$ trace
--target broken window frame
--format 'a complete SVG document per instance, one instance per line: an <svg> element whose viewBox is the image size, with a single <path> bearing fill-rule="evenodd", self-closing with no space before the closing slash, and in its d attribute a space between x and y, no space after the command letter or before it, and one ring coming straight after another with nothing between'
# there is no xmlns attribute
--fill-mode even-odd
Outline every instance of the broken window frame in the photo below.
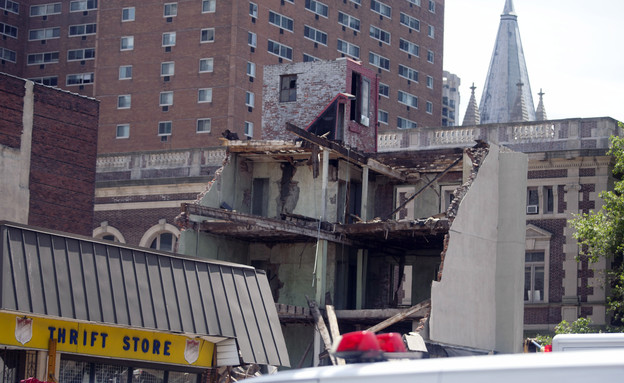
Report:
<svg viewBox="0 0 624 383"><path fill-rule="evenodd" d="M454 195L455 191L459 185L441 185L440 188L440 212L446 212L451 204L455 197Z"/></svg>
<svg viewBox="0 0 624 383"><path fill-rule="evenodd" d="M365 126L370 126L370 116L371 104L370 106L371 98L370 92L371 90L371 81L360 73L356 72L352 72L351 93L355 97L351 101L350 120Z"/></svg>

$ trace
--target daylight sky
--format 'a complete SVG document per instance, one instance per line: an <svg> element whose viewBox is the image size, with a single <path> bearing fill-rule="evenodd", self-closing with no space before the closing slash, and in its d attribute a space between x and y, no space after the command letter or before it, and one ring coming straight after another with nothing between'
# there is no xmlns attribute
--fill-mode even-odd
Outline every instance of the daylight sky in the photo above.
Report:
<svg viewBox="0 0 624 383"><path fill-rule="evenodd" d="M519 26L535 108L540 98L536 95L542 87L548 119L558 119L580 117L611 117L624 122L624 28L621 23L624 16L624 0L513 0ZM459 125L463 120L470 94L470 85L475 82L477 103L480 102L505 0L445 0L444 69L459 76L461 80L461 103L457 114Z"/></svg>

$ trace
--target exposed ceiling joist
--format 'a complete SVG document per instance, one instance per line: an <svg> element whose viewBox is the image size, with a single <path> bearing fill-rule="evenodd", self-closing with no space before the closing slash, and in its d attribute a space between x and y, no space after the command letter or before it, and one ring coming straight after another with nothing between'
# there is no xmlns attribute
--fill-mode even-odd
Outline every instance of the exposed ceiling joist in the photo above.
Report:
<svg viewBox="0 0 624 383"><path fill-rule="evenodd" d="M378 161L370 158L356 150L347 148L335 142L322 137L318 136L298 127L291 123L287 123L287 130L306 140L319 146L330 150L340 157L350 162L360 166L368 166L371 170L384 175L404 182L406 180L406 176L401 172Z"/></svg>

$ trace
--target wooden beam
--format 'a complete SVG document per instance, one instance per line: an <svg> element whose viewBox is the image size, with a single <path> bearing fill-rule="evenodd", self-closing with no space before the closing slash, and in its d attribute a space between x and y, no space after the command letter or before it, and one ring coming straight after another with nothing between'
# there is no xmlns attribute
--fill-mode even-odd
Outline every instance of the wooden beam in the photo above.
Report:
<svg viewBox="0 0 624 383"><path fill-rule="evenodd" d="M325 305L331 335L333 342L337 342L340 336L340 333L337 319L333 305ZM345 365L345 362L343 358L336 357L336 361L338 365Z"/></svg>
<svg viewBox="0 0 624 383"><path fill-rule="evenodd" d="M286 154L289 152L298 153L305 153L310 151L307 149L301 148L301 146L294 143L290 143L282 141L246 141L241 144L231 144L227 145L229 151L233 153L260 152L265 152L270 153L282 151Z"/></svg>
<svg viewBox="0 0 624 383"><path fill-rule="evenodd" d="M376 160L371 159L362 153L356 150L346 148L338 143L316 135L298 127L291 123L287 123L286 129L300 137L321 147L330 149L340 157L350 162L360 166L369 166L374 171L392 178L404 181L406 180L406 176L400 172L388 166L383 164Z"/></svg>
<svg viewBox="0 0 624 383"><path fill-rule="evenodd" d="M320 313L316 301L310 299L306 296L310 310L313 315L317 329L319 332L325 346L324 349L329 355L332 364L336 365L337 363L336 359L330 352L332 344L330 335L328 331L323 318Z"/></svg>
<svg viewBox="0 0 624 383"><path fill-rule="evenodd" d="M360 165L366 165L367 157L358 151L346 148L333 141L327 139L316 135L298 127L291 123L287 123L286 130L291 132L300 137L306 140L324 148L330 149L342 158L349 160Z"/></svg>
<svg viewBox="0 0 624 383"><path fill-rule="evenodd" d="M377 332L382 330L396 323L401 321L406 318L413 313L426 308L430 308L431 303L430 298L397 314L389 318L382 322L367 329L369 331L373 332Z"/></svg>
<svg viewBox="0 0 624 383"><path fill-rule="evenodd" d="M434 178L425 185L418 191L408 198L401 204L392 212L383 219L391 219L393 215L402 209L410 202L430 185L449 171L463 159L463 155L458 158L442 172L437 174Z"/></svg>
<svg viewBox="0 0 624 383"><path fill-rule="evenodd" d="M388 166L383 164L376 160L369 158L366 164L371 170L386 176L390 178L398 180L404 182L407 180L407 176L401 172Z"/></svg>

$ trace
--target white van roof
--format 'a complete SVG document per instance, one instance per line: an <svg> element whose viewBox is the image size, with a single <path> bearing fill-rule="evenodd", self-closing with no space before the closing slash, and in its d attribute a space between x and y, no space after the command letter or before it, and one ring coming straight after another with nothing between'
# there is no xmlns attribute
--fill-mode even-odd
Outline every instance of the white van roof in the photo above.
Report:
<svg viewBox="0 0 624 383"><path fill-rule="evenodd" d="M549 381L583 382L594 381L598 379L620 379L624 374L624 350L597 350L571 353L544 353L495 355L394 361L362 364L352 364L341 366L330 366L286 371L253 379L250 383L279 383L283 382L310 383L412 383L416 381L420 383L488 382L523 383L530 381Z"/></svg>
<svg viewBox="0 0 624 383"><path fill-rule="evenodd" d="M572 351L596 349L617 348L624 348L624 333L591 333L587 334L559 334L554 337L552 343L552 351Z"/></svg>

